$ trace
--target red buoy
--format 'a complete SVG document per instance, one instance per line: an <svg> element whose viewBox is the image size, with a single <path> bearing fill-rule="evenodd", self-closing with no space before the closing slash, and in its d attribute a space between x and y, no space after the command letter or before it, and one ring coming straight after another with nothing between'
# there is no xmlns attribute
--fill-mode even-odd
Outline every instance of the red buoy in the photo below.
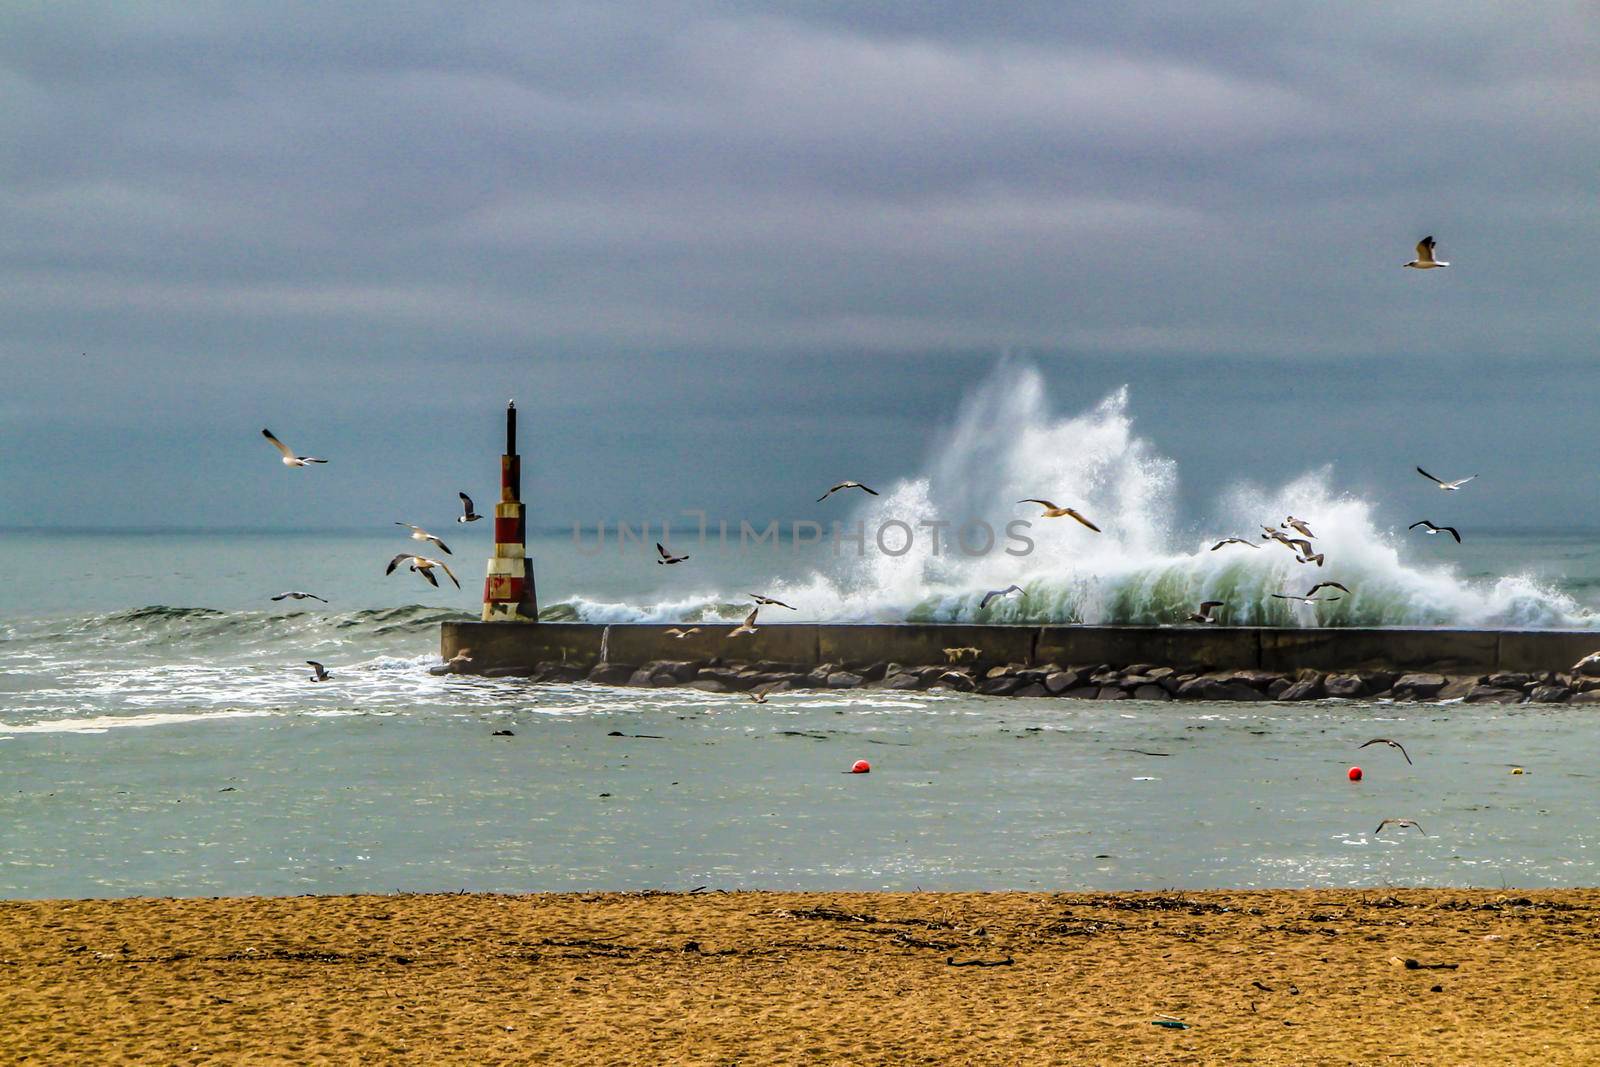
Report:
<svg viewBox="0 0 1600 1067"><path fill-rule="evenodd" d="M870 763L864 759L856 760L852 767L850 773L857 774L861 774L870 773L871 769Z"/></svg>
<svg viewBox="0 0 1600 1067"><path fill-rule="evenodd" d="M1358 766L1351 766L1348 771L1348 778L1352 781L1360 781L1363 777L1363 770Z"/></svg>

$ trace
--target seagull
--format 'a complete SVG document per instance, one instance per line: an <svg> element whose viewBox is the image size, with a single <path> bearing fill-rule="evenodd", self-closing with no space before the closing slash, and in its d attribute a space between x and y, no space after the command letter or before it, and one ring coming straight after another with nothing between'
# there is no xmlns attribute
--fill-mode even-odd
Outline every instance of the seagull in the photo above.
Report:
<svg viewBox="0 0 1600 1067"><path fill-rule="evenodd" d="M412 532L409 537L416 540L434 544L446 554L453 554L447 545L438 537L413 524L401 522L397 522L393 524L408 527Z"/></svg>
<svg viewBox="0 0 1600 1067"><path fill-rule="evenodd" d="M701 627L693 627L686 630L674 627L669 629L665 632L667 636L677 639L683 639L701 632Z"/></svg>
<svg viewBox="0 0 1600 1067"><path fill-rule="evenodd" d="M797 611L797 609L786 603L760 594L750 593L749 595L757 605L764 606L775 606Z"/></svg>
<svg viewBox="0 0 1600 1067"><path fill-rule="evenodd" d="M834 493L842 490L854 488L862 490L871 495L880 495L879 493L863 484L855 481L845 481L837 484L831 488L821 497L817 498L817 502L821 502Z"/></svg>
<svg viewBox="0 0 1600 1067"><path fill-rule="evenodd" d="M661 543L657 542L656 545L660 558L656 561L659 565L670 565L679 563L685 561L691 557L686 555L682 556L674 556L663 547Z"/></svg>
<svg viewBox="0 0 1600 1067"><path fill-rule="evenodd" d="M453 671L460 672L465 666L473 661L470 648L462 648L450 659L446 661L446 666L450 667Z"/></svg>
<svg viewBox="0 0 1600 1067"><path fill-rule="evenodd" d="M1309 554L1303 556L1297 554L1297 562L1304 564L1308 564L1313 563L1319 567L1323 566L1325 561L1325 554L1321 553Z"/></svg>
<svg viewBox="0 0 1600 1067"><path fill-rule="evenodd" d="M307 456L298 456L271 433L269 429L264 428L261 433L270 443L282 453L282 464L291 467L304 467L310 464L323 464L329 462L324 459Z"/></svg>
<svg viewBox="0 0 1600 1067"><path fill-rule="evenodd" d="M286 591L270 598L272 601L281 601L285 599L301 600L304 599L314 599L326 604L328 601L321 597L307 592L299 591Z"/></svg>
<svg viewBox="0 0 1600 1067"><path fill-rule="evenodd" d="M1320 590L1324 588L1333 588L1341 591L1348 595L1352 592L1341 583L1333 581L1323 581L1315 584L1307 593L1307 597L1313 596Z"/></svg>
<svg viewBox="0 0 1600 1067"><path fill-rule="evenodd" d="M1439 488L1446 491L1455 491L1468 482L1476 478L1476 474L1460 480L1451 482L1444 481L1430 474L1419 466L1415 468L1418 473L1436 483Z"/></svg>
<svg viewBox="0 0 1600 1067"><path fill-rule="evenodd" d="M1218 622L1214 610L1225 606L1225 602L1219 601L1206 601L1201 604L1198 611L1190 614L1186 621L1209 624Z"/></svg>
<svg viewBox="0 0 1600 1067"><path fill-rule="evenodd" d="M749 694L749 698L753 703L767 703L767 697L766 692L754 691Z"/></svg>
<svg viewBox="0 0 1600 1067"><path fill-rule="evenodd" d="M1333 602L1343 599L1337 596L1317 598L1309 594L1304 596L1300 596L1288 594L1272 594L1273 598L1298 601L1310 603Z"/></svg>
<svg viewBox="0 0 1600 1067"><path fill-rule="evenodd" d="M1374 738L1357 747L1364 748L1374 744L1384 744L1388 746L1399 750L1405 758L1409 766L1413 763L1410 759L1408 754L1402 744L1396 741L1385 738Z"/></svg>
<svg viewBox="0 0 1600 1067"><path fill-rule="evenodd" d="M759 629L755 625L759 607L751 610L741 624L728 632L727 636L731 638L745 634L754 634Z"/></svg>
<svg viewBox="0 0 1600 1067"><path fill-rule="evenodd" d="M392 558L384 574L389 575L404 561L409 561L409 569L419 573L435 587L439 584L431 572L433 568L440 568L449 576L459 590L460 583L448 566L442 561L408 553L401 553Z"/></svg>
<svg viewBox="0 0 1600 1067"><path fill-rule="evenodd" d="M1596 652L1582 658L1570 668L1570 672L1580 672L1587 668L1600 664L1600 652Z"/></svg>
<svg viewBox="0 0 1600 1067"><path fill-rule="evenodd" d="M997 598L1003 598L1007 597L1014 592L1026 596L1025 592L1019 585L1013 584L1004 589L988 591L984 596L980 602L980 610L986 608L990 601Z"/></svg>
<svg viewBox="0 0 1600 1067"><path fill-rule="evenodd" d="M1086 527L1096 532L1101 532L1099 528L1072 507L1060 507L1052 502L1037 498L1028 498L1017 502L1021 503L1028 502L1040 504L1045 510L1040 517L1045 518L1071 517Z"/></svg>
<svg viewBox="0 0 1600 1067"><path fill-rule="evenodd" d="M458 492L458 495L462 502L464 515L457 517L457 523L466 523L480 520L484 517L475 512L473 502L469 496L463 492Z"/></svg>
<svg viewBox="0 0 1600 1067"><path fill-rule="evenodd" d="M1263 534L1263 539L1270 539L1287 547L1295 552L1297 562L1303 563L1315 563L1318 567L1322 566L1325 560L1325 555L1321 553L1313 553L1311 542L1302 538L1291 538L1280 531L1263 527L1269 531Z"/></svg>
<svg viewBox="0 0 1600 1067"><path fill-rule="evenodd" d="M1426 832L1416 821L1409 819L1403 819L1387 818L1382 820L1378 826L1373 832L1374 836L1381 832L1386 826L1392 825L1398 828L1414 827L1426 837Z"/></svg>
<svg viewBox="0 0 1600 1067"><path fill-rule="evenodd" d="M331 676L322 663L315 661L304 661L314 669L314 674L309 676L309 680L316 682L327 681Z"/></svg>
<svg viewBox="0 0 1600 1067"><path fill-rule="evenodd" d="M1408 529L1415 529L1420 526L1425 527L1430 536L1439 532L1447 532L1454 538L1457 543L1461 543L1461 537L1458 530L1451 526L1438 526L1426 519L1409 525Z"/></svg>
<svg viewBox="0 0 1600 1067"><path fill-rule="evenodd" d="M1237 544L1246 546L1255 549L1259 547L1252 542L1248 540L1236 537L1228 537L1218 541L1209 551L1216 551L1228 544Z"/></svg>
<svg viewBox="0 0 1600 1067"><path fill-rule="evenodd" d="M1315 537L1305 520L1297 519L1291 515L1285 518L1284 524L1281 524L1283 528L1292 528L1308 539Z"/></svg>
<svg viewBox="0 0 1600 1067"><path fill-rule="evenodd" d="M1449 262L1434 260L1433 253L1436 243L1433 237L1430 235L1423 238L1416 247L1416 258L1402 266L1418 269L1429 269L1439 267L1449 267Z"/></svg>

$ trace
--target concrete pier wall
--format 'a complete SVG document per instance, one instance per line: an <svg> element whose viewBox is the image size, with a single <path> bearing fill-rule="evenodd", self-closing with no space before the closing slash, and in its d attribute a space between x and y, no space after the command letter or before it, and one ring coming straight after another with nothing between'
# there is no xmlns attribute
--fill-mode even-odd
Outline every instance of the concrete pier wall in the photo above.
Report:
<svg viewBox="0 0 1600 1067"><path fill-rule="evenodd" d="M668 636L669 625L462 622L442 623L441 650L446 659L470 648L472 672L528 670L541 664L560 663L587 670L602 662L637 665L660 660L768 661L810 667L826 663L863 667L878 663L933 664L956 662L983 669L1010 664L1148 664L1221 670L1260 670L1291 674L1300 669L1426 671L1447 674L1564 671L1578 659L1600 649L1600 631L1510 631L1393 628L1335 629L1274 629L1247 627L1021 626L919 624L876 625L762 624L755 634L730 637L728 623L701 625L698 632L682 639Z"/></svg>

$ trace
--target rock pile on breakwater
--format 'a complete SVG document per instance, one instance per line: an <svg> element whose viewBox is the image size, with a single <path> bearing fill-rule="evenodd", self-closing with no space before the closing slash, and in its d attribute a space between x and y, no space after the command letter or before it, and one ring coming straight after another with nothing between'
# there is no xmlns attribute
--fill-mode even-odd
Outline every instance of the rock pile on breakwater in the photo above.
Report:
<svg viewBox="0 0 1600 1067"><path fill-rule="evenodd" d="M802 690L948 691L981 695L1104 700L1301 701L1334 698L1431 702L1458 700L1471 704L1600 703L1600 677L1558 672L1458 675L1372 670L1342 672L1305 669L1293 674L1256 670L1213 670L1200 666L1011 664L984 669L965 664L921 665L881 662L865 666L826 664L816 666L766 661L747 663L713 659L705 660L658 660L643 664L601 663L589 670L551 661L528 667L501 667L482 672L489 677L523 677L535 682L579 682L646 688L684 687L712 693L779 692ZM433 669L441 674L457 669L447 665Z"/></svg>

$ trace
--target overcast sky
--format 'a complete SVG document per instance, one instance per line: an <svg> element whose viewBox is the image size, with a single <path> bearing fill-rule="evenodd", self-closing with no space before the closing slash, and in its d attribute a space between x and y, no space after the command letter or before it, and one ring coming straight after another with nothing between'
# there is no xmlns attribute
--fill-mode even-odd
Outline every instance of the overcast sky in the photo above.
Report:
<svg viewBox="0 0 1600 1067"><path fill-rule="evenodd" d="M726 515L790 515L837 478L887 481L916 472L971 385L1006 352L1037 360L1066 413L1127 382L1139 431L1177 461L1186 511L1201 512L1239 477L1270 484L1327 463L1350 490L1381 495L1432 463L1442 475L1483 472L1482 522L1600 525L1597 329L1600 325L1600 9L1591 4L1408 3L1403 5L832 3L525 3L397 6L181 1L3 5L0 25L0 525L351 526L448 515L457 487L492 497L500 406L515 394L528 428L534 522L664 513L682 504ZM284 471L258 435L261 426L335 463L314 472ZM1423 234L1434 233L1449 271L1400 270Z"/></svg>

